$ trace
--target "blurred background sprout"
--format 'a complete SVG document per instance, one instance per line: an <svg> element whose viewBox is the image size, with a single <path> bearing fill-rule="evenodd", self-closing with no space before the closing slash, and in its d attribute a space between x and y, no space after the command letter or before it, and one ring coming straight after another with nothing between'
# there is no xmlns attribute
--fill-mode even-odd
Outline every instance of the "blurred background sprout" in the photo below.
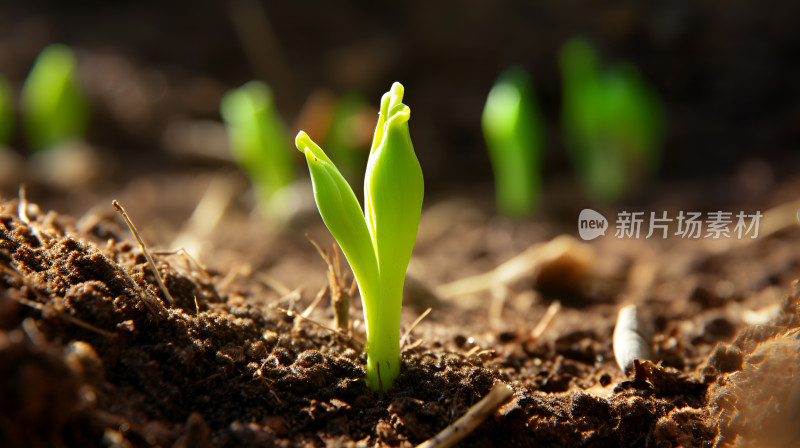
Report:
<svg viewBox="0 0 800 448"><path fill-rule="evenodd" d="M564 92L563 101L563 126L565 142L589 196L602 201L614 201L642 186L654 173L658 167L663 126L663 115L659 99L634 66L622 63L609 67L601 67L594 50L588 41L582 38L574 38L561 47L560 56Z"/></svg>
<svg viewBox="0 0 800 448"><path fill-rule="evenodd" d="M377 112L369 103L362 93L353 91L340 95L337 100L329 128L324 140L324 144L333 158L337 160L337 166L348 181L363 177L365 164L368 156L374 128L374 117Z"/></svg>
<svg viewBox="0 0 800 448"><path fill-rule="evenodd" d="M534 96L532 80L526 71L519 67L511 67L502 73L490 91L482 115L482 124L483 134L488 148L494 174L497 207L502 214L514 217L528 216L537 208L541 193L541 156L543 149L543 128L539 110Z"/></svg>
<svg viewBox="0 0 800 448"><path fill-rule="evenodd" d="M8 144L14 129L14 97L11 88L6 79L0 76L0 147L4 146Z"/></svg>
<svg viewBox="0 0 800 448"><path fill-rule="evenodd" d="M287 188L295 179L294 165L291 157L290 144L283 121L275 109L272 92L268 85L259 81L250 81L239 88L231 90L222 97L220 111L228 131L230 143L235 160L249 176L254 186L263 211L268 217L279 218L285 215Z"/></svg>
<svg viewBox="0 0 800 448"><path fill-rule="evenodd" d="M62 145L74 140L82 139L88 126L89 116L89 104L82 91L77 78L75 56L70 48L61 44L51 44L40 51L22 87L21 97L24 130L31 149L37 151Z"/></svg>

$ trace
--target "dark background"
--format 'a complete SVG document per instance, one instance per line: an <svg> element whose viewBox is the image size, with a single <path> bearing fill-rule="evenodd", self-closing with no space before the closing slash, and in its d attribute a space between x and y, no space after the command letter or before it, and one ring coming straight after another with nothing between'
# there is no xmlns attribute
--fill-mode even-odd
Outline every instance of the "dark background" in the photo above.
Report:
<svg viewBox="0 0 800 448"><path fill-rule="evenodd" d="M179 167L163 153L159 139L167 123L176 118L219 120L218 101L224 91L252 79L262 79L273 85L281 114L291 124L310 93L320 87L340 92L359 89L374 105L395 79L406 85L406 103L412 107L412 136L425 173L428 192L492 179L480 128L480 114L488 91L498 73L511 64L520 64L532 73L547 126L546 176L571 171L558 127L561 92L556 52L568 38L581 34L595 41L605 63L627 60L636 64L662 97L668 119L660 178L664 181L745 175L753 161L764 161L777 180L796 172L800 142L800 26L800 5L791 1L741 0L737 1L681 0L658 2L620 1L409 1L386 4L364 1L267 2L261 1L58 1L7 2L0 9L0 72L18 89L38 51L49 42L62 42L75 48L94 106L89 141L129 161L119 179ZM238 34L244 28L251 28L253 49L247 52ZM27 151L19 131L10 145L22 154Z"/></svg>

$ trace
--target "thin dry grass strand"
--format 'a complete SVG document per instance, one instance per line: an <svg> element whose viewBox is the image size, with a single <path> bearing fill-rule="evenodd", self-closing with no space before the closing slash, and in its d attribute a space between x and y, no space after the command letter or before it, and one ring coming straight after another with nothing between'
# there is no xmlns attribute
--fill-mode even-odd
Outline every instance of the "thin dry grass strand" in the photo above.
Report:
<svg viewBox="0 0 800 448"><path fill-rule="evenodd" d="M164 295L165 299L170 306L174 306L174 300L162 281L160 273L151 255L144 242L141 238L132 221L128 216L124 209L117 200L113 200L112 204L114 207L122 216L135 238L147 260L156 279L158 286Z"/></svg>
<svg viewBox="0 0 800 448"><path fill-rule="evenodd" d="M164 318L168 316L168 312L161 302L149 294L146 290L142 289L134 279L130 275L124 268L121 270L124 276L132 286L134 290L141 298L143 303L154 316Z"/></svg>
<svg viewBox="0 0 800 448"><path fill-rule="evenodd" d="M364 349L364 343L345 333L330 327L305 316L294 311L286 309L280 307L276 307L277 310L285 313L289 316L298 318L330 332L340 337L348 343L353 348L362 353Z"/></svg>
<svg viewBox="0 0 800 448"><path fill-rule="evenodd" d="M332 263L328 255L311 236L308 232L304 234L309 241L315 248L319 254L323 259L328 267L332 267Z"/></svg>
<svg viewBox="0 0 800 448"><path fill-rule="evenodd" d="M410 335L413 330L423 319L429 315L432 310L433 309L429 307L422 313L420 315L409 327L405 332L401 339L400 344L401 348L405 346L408 339Z"/></svg>
<svg viewBox="0 0 800 448"><path fill-rule="evenodd" d="M291 293L291 289L279 281L265 274L259 274L256 278L257 281L268 288L272 290L280 296L285 296Z"/></svg>
<svg viewBox="0 0 800 448"><path fill-rule="evenodd" d="M401 352L405 353L406 352L411 351L415 349L421 345L424 341L423 339L418 339L412 343L402 348Z"/></svg>
<svg viewBox="0 0 800 448"><path fill-rule="evenodd" d="M548 307L544 315L543 316L529 334L528 343L533 343L541 339L545 332L550 327L556 316L561 311L561 303L558 301L553 301Z"/></svg>
<svg viewBox="0 0 800 448"><path fill-rule="evenodd" d="M212 281L212 277L205 265L201 263L186 250L183 248L179 248L171 251L153 251L153 255L161 256L174 255L182 257L186 260L186 267L188 272L197 271L201 272L207 281ZM195 269L191 269L193 265Z"/></svg>
<svg viewBox="0 0 800 448"><path fill-rule="evenodd" d="M328 285L324 285L317 294L314 299L305 310L301 313L303 317L308 317L319 304L322 300L328 290Z"/></svg>
<svg viewBox="0 0 800 448"><path fill-rule="evenodd" d="M298 287L287 294L279 298L276 303L288 302L288 308L294 308L295 304L302 298L302 288Z"/></svg>
<svg viewBox="0 0 800 448"><path fill-rule="evenodd" d="M488 307L488 318L490 327L496 330L499 329L505 328L506 326L502 318L502 313L506 302L511 293L510 289L506 285L500 284L491 289L491 300Z"/></svg>
<svg viewBox="0 0 800 448"><path fill-rule="evenodd" d="M210 182L203 196L197 204L192 214L184 224L182 230L173 240L172 247L190 247L194 249L199 249L199 243L212 233L222 218L234 194L232 184L223 178L214 177Z"/></svg>
<svg viewBox="0 0 800 448"><path fill-rule="evenodd" d="M501 383L497 383L485 397L473 406L460 418L455 422L430 439L417 446L417 448L446 448L454 446L471 432L491 414L512 397L513 391L507 384Z"/></svg>
<svg viewBox="0 0 800 448"><path fill-rule="evenodd" d="M30 341L36 345L40 345L46 342L46 338L39 328L34 318L29 317L22 320L22 327L24 331L28 337Z"/></svg>
<svg viewBox="0 0 800 448"><path fill-rule="evenodd" d="M44 242L42 238L41 234L37 228L33 226L27 215L27 210L28 202L26 196L26 189L24 184L20 184L18 194L19 199L18 210L18 215L21 220L26 224L38 241L40 245L44 245Z"/></svg>
<svg viewBox="0 0 800 448"><path fill-rule="evenodd" d="M476 354L482 350L482 347L478 345L474 345L470 350L465 353L466 356L471 356Z"/></svg>
<svg viewBox="0 0 800 448"><path fill-rule="evenodd" d="M321 302L325 295L328 290L328 285L324 285L316 295L312 301L303 311L300 315L303 318L308 318L313 311ZM293 326L293 330L296 331L299 329L300 324L303 320L297 320Z"/></svg>
<svg viewBox="0 0 800 448"><path fill-rule="evenodd" d="M335 327L341 331L349 331L350 313L350 297L353 295L342 291L342 285L346 284L346 274L342 274L341 269L341 259L339 255L339 249L336 243L332 243L332 251L330 255L320 247L318 243L307 232L305 236L312 244L328 266L327 275L331 300L331 306L334 313Z"/></svg>

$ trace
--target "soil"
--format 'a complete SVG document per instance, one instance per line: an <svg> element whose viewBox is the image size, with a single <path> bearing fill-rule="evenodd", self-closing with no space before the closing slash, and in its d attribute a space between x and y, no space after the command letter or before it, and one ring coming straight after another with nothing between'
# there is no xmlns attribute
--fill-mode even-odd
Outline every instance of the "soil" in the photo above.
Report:
<svg viewBox="0 0 800 448"><path fill-rule="evenodd" d="M544 280L546 267L512 284L497 328L468 305L454 301L434 306L434 312L417 327L403 352L403 370L395 385L382 396L372 393L364 384L363 356L354 344L319 326L289 316L281 307L299 307L289 296L260 305L258 280L246 275L232 281L228 272L208 270L181 254L156 256L160 273L175 305L167 306L143 255L115 220L99 221L81 232L75 219L27 205L27 221L19 216L18 200L8 200L0 208L0 346L2 422L0 432L5 446L196 446L411 446L431 438L480 400L498 381L512 385L514 397L465 438L462 446L727 446L734 441L777 446L798 440L785 409L795 407L800 289L786 285L800 267L800 257L794 249L800 240L800 229L792 227L738 247L698 251L699 241L669 242L658 259L648 257L653 240L631 240L632 252L621 256L600 245L588 272L577 278L581 287L565 295L564 277L575 281L575 266L560 266L539 298L529 298L531 282ZM640 262L656 263L653 281L637 299L656 327L656 363L645 361L631 379L615 365L610 341L620 292L604 295L635 281L632 276L610 287L625 272L603 273L599 266L616 257L627 272ZM562 297L564 305L544 337L532 341L528 335L552 295ZM324 305L310 317L329 324L332 312ZM411 315L418 294L411 287L405 298ZM760 323L746 325L746 311L766 312L749 319Z"/></svg>
<svg viewBox="0 0 800 448"><path fill-rule="evenodd" d="M39 49L55 40L76 49L80 77L93 108L91 127L83 142L43 153L28 152L19 121L7 148L0 147L0 447L91 447L414 446L432 438L472 408L497 384L509 384L514 395L461 441L459 447L800 447L800 384L796 361L800 346L800 251L798 155L797 26L800 10L794 1L765 6L755 0L730 5L699 1L583 3L574 10L561 1L521 2L407 2L389 7L348 1L338 5L236 1L156 2L52 2L40 0L0 6L0 71L17 93ZM363 323L358 295L350 296L348 337L330 331L335 319L325 263L306 238L306 231L325 249L333 242L317 215L310 192L301 192L290 224L279 229L258 213L248 179L232 162L217 108L223 92L257 77L273 85L279 110L293 132L316 124L302 119L314 95L359 91L374 105L393 80L403 81L414 114L411 133L425 173L426 202L404 296L402 371L392 388L379 395L364 385ZM617 204L596 204L579 187L560 139L558 46L577 33L591 36L607 61L632 60L661 95L669 121L660 175ZM543 203L534 217L517 221L497 216L492 197L491 174L480 130L480 110L496 74L511 64L522 64L534 77L547 133ZM574 218L588 206L611 218L621 211L761 211L766 213L758 239L615 238L613 234L579 243ZM653 357L626 373L617 366L611 341L619 309L634 303L653 330ZM115 198L125 207L151 250L168 295L161 289L140 247L110 203ZM264 4L252 14L262 53L248 49L235 8ZM298 176L309 188L299 152Z"/></svg>

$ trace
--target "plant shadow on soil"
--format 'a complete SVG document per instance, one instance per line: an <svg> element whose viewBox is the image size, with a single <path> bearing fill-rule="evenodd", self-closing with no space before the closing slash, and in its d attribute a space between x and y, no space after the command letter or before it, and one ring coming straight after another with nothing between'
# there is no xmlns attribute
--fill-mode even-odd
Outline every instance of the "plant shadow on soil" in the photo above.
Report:
<svg viewBox="0 0 800 448"><path fill-rule="evenodd" d="M364 384L363 355L325 329L299 323L276 307L255 307L230 290L218 291L221 274L191 264L157 259L163 280L176 304L168 309L142 253L119 234L120 227L99 222L83 232L76 229L73 218L52 213L32 212L29 223L19 217L17 200L0 203L0 445L9 447L108 446L411 446L432 437L478 402L498 381L513 385L514 397L464 439L461 446L726 446L738 439L791 444L796 433L758 431L759 422L789 422L786 409L798 408L796 363L798 345L798 291L786 297L779 314L767 324L746 327L711 314L694 336L672 329L673 337L658 342L663 365L645 363L646 387L632 387L613 365L608 333L558 329L559 337L549 342L526 344L515 333L497 335L495 347L484 349L453 330L427 334L421 343L403 352L403 371L392 389L380 399ZM746 251L723 258L708 258L705 270L716 261L728 266L753 254ZM701 303L700 310L718 308L702 289L686 300ZM660 332L670 333L666 320L684 303L662 308ZM797 231L776 236L788 245L800 239Z"/></svg>

